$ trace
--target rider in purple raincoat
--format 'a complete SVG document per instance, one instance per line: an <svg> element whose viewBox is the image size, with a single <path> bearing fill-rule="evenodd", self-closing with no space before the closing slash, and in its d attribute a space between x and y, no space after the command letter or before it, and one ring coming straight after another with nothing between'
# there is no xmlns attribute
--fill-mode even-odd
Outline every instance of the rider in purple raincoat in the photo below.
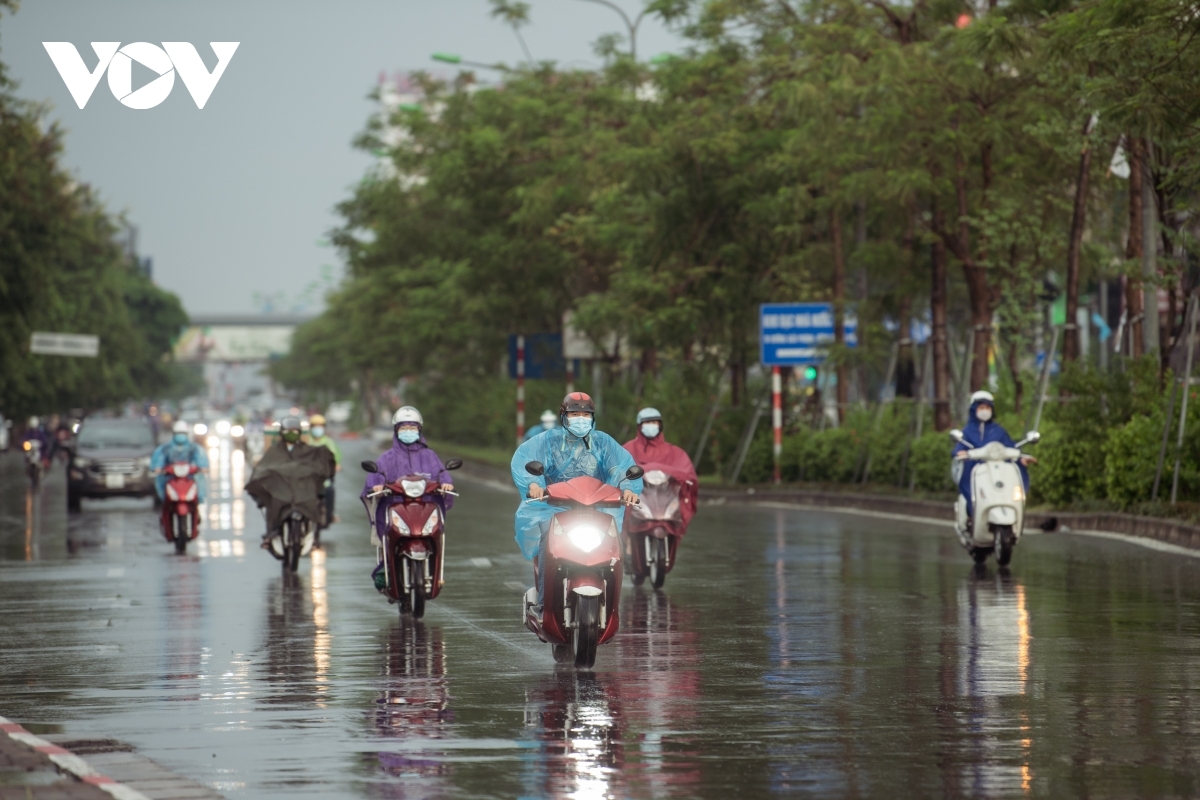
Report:
<svg viewBox="0 0 1200 800"><path fill-rule="evenodd" d="M367 475L364 489L361 496L365 502L366 495L386 483L397 481L407 475L418 475L441 483L444 490L453 491L453 480L436 453L426 443L422 434L423 420L418 410L408 405L399 409L393 417L393 446L376 460L379 472ZM452 495L437 493L435 498L445 512L452 507L454 499ZM386 513L386 504L381 503L377 509L377 516ZM376 522L382 524L382 515Z"/></svg>

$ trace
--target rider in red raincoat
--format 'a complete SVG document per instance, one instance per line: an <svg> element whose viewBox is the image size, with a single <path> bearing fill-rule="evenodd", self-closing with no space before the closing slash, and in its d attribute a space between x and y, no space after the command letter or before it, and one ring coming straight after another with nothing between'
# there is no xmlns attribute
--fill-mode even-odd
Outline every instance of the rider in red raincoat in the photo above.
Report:
<svg viewBox="0 0 1200 800"><path fill-rule="evenodd" d="M698 482L695 469L689 457L683 449L666 441L663 435L662 415L656 408L644 408L637 414L638 432L634 439L622 445L632 456L637 464L647 471L661 469L680 483L680 513L685 530L695 513L698 493Z"/></svg>

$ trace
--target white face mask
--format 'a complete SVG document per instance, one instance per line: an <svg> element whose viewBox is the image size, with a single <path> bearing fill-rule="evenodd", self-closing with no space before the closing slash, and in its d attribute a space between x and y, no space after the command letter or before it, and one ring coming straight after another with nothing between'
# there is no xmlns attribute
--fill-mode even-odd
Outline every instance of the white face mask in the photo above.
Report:
<svg viewBox="0 0 1200 800"><path fill-rule="evenodd" d="M991 408L987 406L982 406L977 409L976 414L977 419L983 422L986 422L992 420L993 412Z"/></svg>
<svg viewBox="0 0 1200 800"><path fill-rule="evenodd" d="M649 439L655 438L660 432L660 425L657 423L646 423L641 426L641 431L644 436Z"/></svg>

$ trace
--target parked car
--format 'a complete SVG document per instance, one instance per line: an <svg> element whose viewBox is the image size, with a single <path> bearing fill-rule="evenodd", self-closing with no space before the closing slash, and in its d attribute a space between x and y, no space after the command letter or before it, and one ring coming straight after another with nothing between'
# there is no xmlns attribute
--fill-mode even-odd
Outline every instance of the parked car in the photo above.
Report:
<svg viewBox="0 0 1200 800"><path fill-rule="evenodd" d="M146 420L125 419L87 418L80 426L68 470L68 508L78 510L82 499L120 496L149 497L155 494L153 477L149 469L150 460L156 445L151 428Z"/></svg>

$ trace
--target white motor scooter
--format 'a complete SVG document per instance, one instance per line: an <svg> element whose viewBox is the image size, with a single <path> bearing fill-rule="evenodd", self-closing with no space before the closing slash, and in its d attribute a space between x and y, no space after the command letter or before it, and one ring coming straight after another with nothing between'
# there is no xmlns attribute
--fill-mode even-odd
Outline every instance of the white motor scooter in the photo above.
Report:
<svg viewBox="0 0 1200 800"><path fill-rule="evenodd" d="M966 499L960 494L956 502L956 531L962 544L977 564L983 564L994 551L998 564L1003 566L1010 563L1013 551L1022 534L1026 498L1024 485L1018 463L1023 454L1019 448L1038 441L1041 435L1034 430L1012 448L995 441L967 451L967 460L979 462L971 472L971 487L974 509L974 519L968 517ZM961 429L950 430L950 436L957 442L966 445Z"/></svg>

